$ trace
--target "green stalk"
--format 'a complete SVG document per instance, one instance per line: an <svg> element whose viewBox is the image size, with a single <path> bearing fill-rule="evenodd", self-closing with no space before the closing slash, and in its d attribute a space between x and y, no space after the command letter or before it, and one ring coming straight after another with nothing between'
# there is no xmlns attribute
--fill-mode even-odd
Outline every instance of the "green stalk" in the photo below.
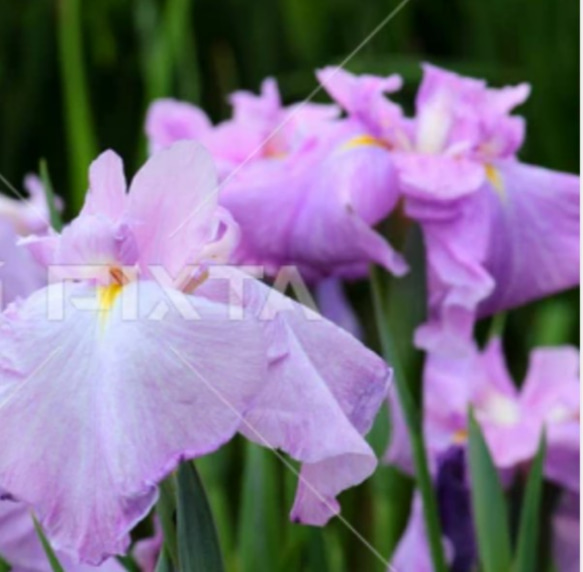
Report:
<svg viewBox="0 0 583 572"><path fill-rule="evenodd" d="M437 501L428 467L428 463L422 430L421 418L414 402L400 357L395 347L395 343L387 313L386 306L387 297L382 285L382 274L378 268L372 268L371 273L371 279L375 316L384 356L393 367L395 384L403 411L409 434L415 468L416 481L422 497L425 521L430 550L435 572L448 572L442 543L441 527L439 522Z"/></svg>
<svg viewBox="0 0 583 572"><path fill-rule="evenodd" d="M82 207L87 187L87 172L90 162L95 158L97 147L93 127L83 61L83 55L80 0L57 0L58 22L58 32L62 88L64 96L64 113L66 121L69 152L69 172L71 189L70 198L70 208L75 215Z"/></svg>

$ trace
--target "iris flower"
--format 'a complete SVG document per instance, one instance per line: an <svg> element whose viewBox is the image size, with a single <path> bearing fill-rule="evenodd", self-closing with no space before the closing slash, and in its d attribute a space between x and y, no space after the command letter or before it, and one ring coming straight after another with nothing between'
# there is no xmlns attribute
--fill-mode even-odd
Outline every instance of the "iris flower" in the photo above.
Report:
<svg viewBox="0 0 583 572"><path fill-rule="evenodd" d="M473 407L496 465L500 469L515 469L535 456L544 426L547 433L547 453L545 461L545 474L549 479L574 491L579 491L579 403L578 352L574 347L538 348L531 353L529 369L521 389L517 389L506 368L500 340L494 338L482 353L471 345L463 356L429 355L425 366L424 381L424 428L427 446L434 463L439 456L453 446L467 443L467 418L469 405ZM392 443L389 449L388 459L407 468L411 466L409 447L405 445L406 432L402 426L397 431L399 440Z"/></svg>
<svg viewBox="0 0 583 572"><path fill-rule="evenodd" d="M232 267L224 270L221 281L210 276L229 257L239 233L229 214L217 204L217 176L210 155L197 143L182 142L154 155L135 176L127 193L121 158L108 150L90 166L90 187L81 214L58 234L28 238L27 247L49 269L50 284L6 308L0 323L0 488L11 497L24 503L36 513L55 549L90 564L100 564L107 556L126 552L131 528L148 513L158 498L157 484L181 462L214 451L240 430L265 446L279 447L304 463L292 518L311 524L323 524L340 509L334 497L342 490L363 480L375 469L376 459L361 435L367 431L386 393L390 370L383 361L342 330ZM238 299L231 292L234 280L246 284Z"/></svg>
<svg viewBox="0 0 583 572"><path fill-rule="evenodd" d="M488 88L483 80L468 78L425 64L423 80L417 95L415 118L403 119L394 103L371 100L372 87L381 84L382 78L358 77L329 68L319 72L319 78L330 94L361 126L361 133L351 143L368 150L371 156L383 148L390 152L398 177L399 194L404 198L406 216L420 224L424 233L428 260L430 321L417 333L418 344L427 349L451 349L453 344L469 337L476 318L516 306L577 285L579 281L579 177L522 163L515 156L524 140L525 124L522 118L510 115L511 110L529 96L529 86L525 84L499 89ZM377 195L376 207L386 215L384 198ZM385 192L392 195L391 184Z"/></svg>
<svg viewBox="0 0 583 572"><path fill-rule="evenodd" d="M213 127L201 110L189 104L172 100L159 100L150 107L146 123L146 130L153 153L178 140L199 140L209 149L219 168L221 182L219 198L221 204L229 209L241 228L241 241L233 257L238 262L264 265L269 274L276 274L281 266L292 264L298 267L304 279L314 283L328 276L361 277L366 275L371 262L379 263L395 274L402 274L407 269L402 259L371 226L379 222L396 203L396 193L390 189L390 181L396 181L392 163L384 150L363 153L359 146L348 144L360 132L357 122L338 119L339 111L336 106L302 103L283 107L275 81L264 80L260 96L245 92L237 92L230 97L234 117ZM401 80L395 78L374 88L377 101L385 89L398 89Z"/></svg>

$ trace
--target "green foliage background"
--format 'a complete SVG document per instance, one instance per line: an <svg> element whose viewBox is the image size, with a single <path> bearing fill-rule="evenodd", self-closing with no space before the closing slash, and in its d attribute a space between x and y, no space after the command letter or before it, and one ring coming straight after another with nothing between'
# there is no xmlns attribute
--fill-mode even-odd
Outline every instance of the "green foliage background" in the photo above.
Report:
<svg viewBox="0 0 583 572"><path fill-rule="evenodd" d="M64 198L71 217L84 191L83 178L89 153L111 147L125 158L127 175L133 174L146 155L142 126L147 105L153 97L170 95L199 103L217 120L228 115L227 94L237 88L257 89L262 79L269 75L278 78L286 102L304 98L316 85L313 69L342 61L398 4L392 0L93 0L0 0L0 172L19 189L25 172L37 171L40 157L47 160L55 192ZM409 108L420 76L419 62L427 61L488 80L493 86L528 81L533 87L530 101L520 110L528 120L527 142L521 154L523 160L558 169L577 171L579 158L579 6L575 0L411 0L392 21L349 62L348 69L381 74L400 73L407 83L401 99ZM199 464L211 500L229 570L253 571L294 570L343 571L384 569L363 545L338 522L322 531L292 526L286 519L295 480L271 454L238 442ZM390 469L382 468L368 484L343 496L343 514L384 556L388 556L406 520L411 484ZM525 367L529 349L535 345L578 342L578 295L572 291L510 313L504 337L512 369L518 380ZM88 108L84 110L83 78L72 73L65 83L62 71L79 57L87 84ZM366 289L358 286L352 293L364 316L370 315ZM381 426L375 444L380 453L386 440ZM80 30L75 29L74 7L78 8Z"/></svg>

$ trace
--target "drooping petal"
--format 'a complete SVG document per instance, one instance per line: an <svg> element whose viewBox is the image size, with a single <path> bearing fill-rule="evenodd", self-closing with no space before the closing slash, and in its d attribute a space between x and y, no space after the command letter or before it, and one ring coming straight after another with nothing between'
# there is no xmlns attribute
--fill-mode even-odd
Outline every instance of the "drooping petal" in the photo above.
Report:
<svg viewBox="0 0 583 572"><path fill-rule="evenodd" d="M396 153L393 159L397 167L401 189L407 197L429 200L437 202L457 199L477 191L485 180L486 176L482 165L473 161L437 155L411 154Z"/></svg>
<svg viewBox="0 0 583 572"><path fill-rule="evenodd" d="M81 215L94 215L98 214L104 217L108 217L112 221L120 220L126 205L126 182L121 158L111 150L106 150L90 165L89 176L89 188Z"/></svg>
<svg viewBox="0 0 583 572"><path fill-rule="evenodd" d="M150 151L154 153L170 146L178 141L187 140L199 140L207 134L211 126L210 121L202 110L193 105L168 98L155 101L151 104L147 115L145 129L149 141Z"/></svg>
<svg viewBox="0 0 583 572"><path fill-rule="evenodd" d="M480 315L486 315L523 304L575 286L579 283L579 178L574 175L557 172L512 161L498 162L494 167L498 173L498 189L490 187L490 243L485 267L496 282L496 287L490 297L483 302L480 308Z"/></svg>
<svg viewBox="0 0 583 572"><path fill-rule="evenodd" d="M12 306L3 314L0 329L0 411L2 422L0 429L0 488L33 507L55 548L95 565L109 555L124 552L129 543L128 531L148 512L157 498L157 485L181 460L209 453L231 438L265 379L265 350L258 325L251 320L229 321L225 307L159 287L152 282L140 282L110 290L99 290L100 312L89 311L87 301L95 301L96 290L82 283L65 285L56 284L37 292L18 306ZM75 309L81 297L85 310Z"/></svg>
<svg viewBox="0 0 583 572"><path fill-rule="evenodd" d="M470 339L479 303L490 295L496 285L484 266L489 240L490 229L487 211L489 196L480 190L468 197L444 204L438 201L406 200L406 213L420 223L424 234L428 271L429 309L429 323L422 326L416 335L416 343L425 349L436 350L440 345L440 352L451 346L452 353L459 350L460 342L462 346Z"/></svg>
<svg viewBox="0 0 583 572"><path fill-rule="evenodd" d="M521 394L522 406L527 414L537 418L545 425L547 433L547 452L545 460L545 473L548 478L574 491L579 491L580 410L579 353L574 347L539 348L532 352L528 373Z"/></svg>
<svg viewBox="0 0 583 572"><path fill-rule="evenodd" d="M225 301L229 297L228 285L221 278L230 280L231 286L245 281L237 296L245 311L264 320L264 334L268 343L268 383L245 417L241 430L248 438L264 446L281 449L303 464L292 515L293 519L307 524L322 525L340 510L335 497L343 490L359 483L370 475L376 466L376 456L361 435L367 433L386 395L391 371L383 361L346 332L303 306L234 269L221 269L216 280L212 276L200 287L201 294Z"/></svg>
<svg viewBox="0 0 583 572"><path fill-rule="evenodd" d="M372 226L387 216L397 204L398 199L396 178L390 155L386 150L375 146L360 146L339 149L329 155L321 166L318 175L311 183L302 209L298 211L293 230L294 240L290 241L291 259L300 262L306 261L323 273L351 278L362 276L371 262L382 265L395 275L402 275L408 269L404 260Z"/></svg>
<svg viewBox="0 0 583 572"><path fill-rule="evenodd" d="M34 527L32 511L24 504L3 499L0 503L0 555L10 564L12 572L51 572L52 569ZM106 561L98 567L75 563L64 554L57 553L57 558L67 572L89 572L93 571L106 572L121 572L125 569L113 558Z"/></svg>
<svg viewBox="0 0 583 572"><path fill-rule="evenodd" d="M216 171L210 155L201 145L194 142L181 141L151 157L135 176L130 187L128 215L140 252L140 263L144 269L149 265L162 265L170 275L175 275L189 263L195 262L196 255L211 237L213 226L213 215L217 206L218 191Z"/></svg>

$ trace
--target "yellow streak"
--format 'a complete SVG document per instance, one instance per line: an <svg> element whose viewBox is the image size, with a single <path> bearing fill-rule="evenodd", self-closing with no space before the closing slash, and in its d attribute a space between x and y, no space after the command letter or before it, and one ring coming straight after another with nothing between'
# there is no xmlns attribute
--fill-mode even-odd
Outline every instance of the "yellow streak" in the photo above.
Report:
<svg viewBox="0 0 583 572"><path fill-rule="evenodd" d="M468 431L464 429L459 429L453 434L453 438L452 439L453 443L459 445L463 444L467 441L468 437Z"/></svg>
<svg viewBox="0 0 583 572"><path fill-rule="evenodd" d="M383 148L388 148L388 145L381 140L366 134L355 137L343 144L341 148L343 150L347 150L363 146L375 146Z"/></svg>
<svg viewBox="0 0 583 572"><path fill-rule="evenodd" d="M488 180L494 188L498 193L502 199L506 199L504 184L500 172L491 164L486 164L485 166L486 176Z"/></svg>
<svg viewBox="0 0 583 572"><path fill-rule="evenodd" d="M122 290L123 284L113 283L107 286L102 286L98 287L98 297L100 317L100 324L102 328L105 326L109 313Z"/></svg>

